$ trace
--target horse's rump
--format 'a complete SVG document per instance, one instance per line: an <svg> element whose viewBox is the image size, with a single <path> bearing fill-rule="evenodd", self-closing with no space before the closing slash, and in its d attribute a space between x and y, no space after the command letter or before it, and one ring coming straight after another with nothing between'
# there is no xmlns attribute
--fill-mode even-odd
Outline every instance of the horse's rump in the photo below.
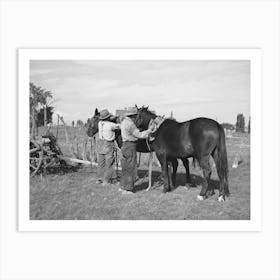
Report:
<svg viewBox="0 0 280 280"><path fill-rule="evenodd" d="M218 144L219 143L220 133L219 124L214 120L206 118L197 118L189 121L190 123L189 130L188 134L189 133L194 150L194 154L195 156L198 160L203 157L212 153Z"/></svg>

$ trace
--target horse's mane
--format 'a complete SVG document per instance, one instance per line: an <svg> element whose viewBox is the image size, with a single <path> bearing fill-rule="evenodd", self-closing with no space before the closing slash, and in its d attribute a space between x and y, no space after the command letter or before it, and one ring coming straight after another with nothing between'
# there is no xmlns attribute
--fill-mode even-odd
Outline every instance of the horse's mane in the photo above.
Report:
<svg viewBox="0 0 280 280"><path fill-rule="evenodd" d="M174 123L178 123L175 119L171 118L165 118L165 121L174 122Z"/></svg>
<svg viewBox="0 0 280 280"><path fill-rule="evenodd" d="M150 117L157 118L155 117L159 117L157 115L148 109L148 105L147 107L143 106L139 109L137 109L141 112L146 114ZM180 123L173 118L164 118L164 116L161 117L163 118L170 123L175 123L177 124Z"/></svg>
<svg viewBox="0 0 280 280"><path fill-rule="evenodd" d="M149 106L145 107L145 106L140 107L142 108L137 108L139 112L147 113L149 115L155 117L157 117L157 115L147 108L149 108Z"/></svg>

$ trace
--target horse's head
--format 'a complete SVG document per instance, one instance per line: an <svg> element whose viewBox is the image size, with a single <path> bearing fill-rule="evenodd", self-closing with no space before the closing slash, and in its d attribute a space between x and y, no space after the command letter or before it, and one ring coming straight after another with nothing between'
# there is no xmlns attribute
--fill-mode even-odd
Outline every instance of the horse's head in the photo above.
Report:
<svg viewBox="0 0 280 280"><path fill-rule="evenodd" d="M148 105L147 107L143 106L139 108L135 105L137 109L137 116L135 120L135 123L137 127L144 130L148 129L149 124L151 119L155 119L156 117L156 115L152 112L148 110Z"/></svg>
<svg viewBox="0 0 280 280"><path fill-rule="evenodd" d="M95 111L94 116L90 119L88 123L86 132L89 137L93 137L97 132L98 134L98 124L100 120L100 113L96 107ZM121 148L122 144L121 130L116 130L116 139L115 139L117 143L119 148ZM120 123L120 117L118 116L114 116L109 120L112 122L116 123Z"/></svg>
<svg viewBox="0 0 280 280"><path fill-rule="evenodd" d="M100 113L99 113L97 108L95 109L95 113L94 115L90 120L88 124L87 130L86 132L89 137L93 137L98 131L98 124L100 120Z"/></svg>

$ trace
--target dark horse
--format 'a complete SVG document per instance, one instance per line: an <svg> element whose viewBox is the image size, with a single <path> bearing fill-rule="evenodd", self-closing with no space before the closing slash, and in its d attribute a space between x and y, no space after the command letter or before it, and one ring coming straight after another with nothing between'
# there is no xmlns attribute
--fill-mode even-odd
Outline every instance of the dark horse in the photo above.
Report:
<svg viewBox="0 0 280 280"><path fill-rule="evenodd" d="M219 189L219 201L225 201L225 195L229 196L228 179L228 168L227 155L225 141L225 136L223 128L219 123L211 119L205 118L197 118L185 122L179 123L171 119L167 119L163 122L155 133L155 139L151 145L156 153L157 157L161 164L162 170L162 174L164 178L164 192L167 192L171 190L172 180L170 173L170 166L168 160L169 157L179 158L194 157L198 162L203 171L204 180L200 194L197 198L201 201L208 196L214 194L214 189L209 186L211 173L211 168L209 162L210 156L212 156L215 162L220 182ZM138 114L136 119L136 123L139 128L147 129L151 120L158 118L155 114L148 110L148 107L143 107L138 110Z"/></svg>
<svg viewBox="0 0 280 280"><path fill-rule="evenodd" d="M87 126L87 130L86 132L89 137L93 137L98 131L98 124L100 120L100 115L97 108L96 107L94 115L90 120ZM150 153L155 152L151 144L150 146L146 140L147 139L138 139L136 147L137 152L144 153ZM178 161L176 157L170 157L166 160L171 163L173 171L172 178L174 184L175 184L177 168L178 168ZM187 184L192 182L191 181L189 169L189 163L188 158L181 158L181 159L186 170L186 180ZM119 148L123 147L122 146L122 141L121 132L120 130L116 130L116 141ZM115 118L110 121L112 121L116 123L120 122L118 118ZM149 171L151 172L152 165L149 166ZM151 183L149 179L149 188ZM151 175L148 176L151 177ZM136 115L135 118L137 117Z"/></svg>

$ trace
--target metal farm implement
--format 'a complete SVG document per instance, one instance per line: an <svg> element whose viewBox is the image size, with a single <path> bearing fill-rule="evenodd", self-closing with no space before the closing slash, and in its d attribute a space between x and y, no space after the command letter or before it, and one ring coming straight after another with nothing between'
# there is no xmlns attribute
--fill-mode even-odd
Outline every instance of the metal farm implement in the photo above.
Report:
<svg viewBox="0 0 280 280"><path fill-rule="evenodd" d="M29 155L30 165L30 175L31 177L40 172L45 171L48 167L60 165L61 167L66 166L66 162L62 157L62 153L57 143L56 138L52 135L43 135L41 141L34 140L30 139L30 151Z"/></svg>
<svg viewBox="0 0 280 280"><path fill-rule="evenodd" d="M32 177L36 174L40 173L45 172L48 167L58 167L61 169L67 167L67 162L74 164L81 164L93 166L97 166L96 162L85 160L79 159L75 157L69 157L63 156L60 148L57 143L56 137L51 134L47 135L44 135L40 141L31 139L30 142L30 152L29 156L30 164L30 177Z"/></svg>

